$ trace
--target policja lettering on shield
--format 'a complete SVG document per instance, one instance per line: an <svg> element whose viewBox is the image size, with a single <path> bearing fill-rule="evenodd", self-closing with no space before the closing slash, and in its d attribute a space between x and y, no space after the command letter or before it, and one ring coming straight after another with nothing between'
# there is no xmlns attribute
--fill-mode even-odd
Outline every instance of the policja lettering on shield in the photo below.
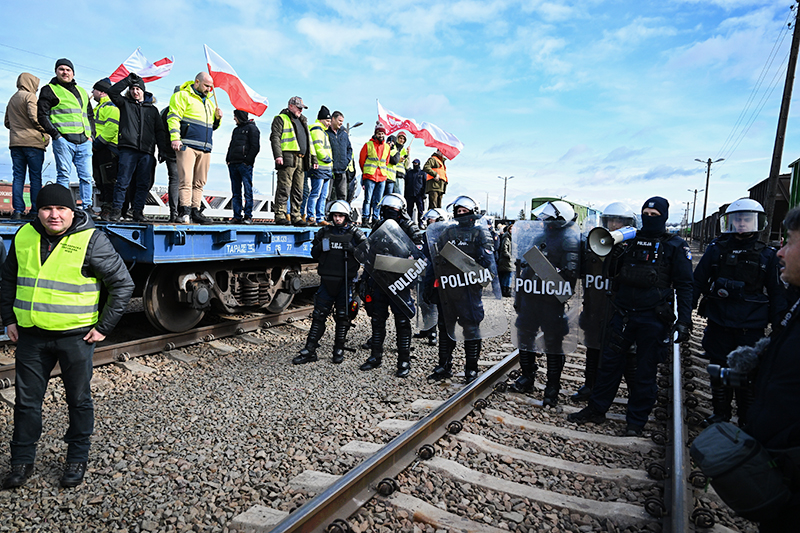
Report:
<svg viewBox="0 0 800 533"><path fill-rule="evenodd" d="M463 272L456 275L453 274L440 277L440 283L443 289L450 287L464 287L472 285L484 285L488 282L492 281L493 277L489 269L484 269L477 271L473 271Z"/></svg>
<svg viewBox="0 0 800 533"><path fill-rule="evenodd" d="M410 286L428 266L428 261L424 258L420 258L415 262L413 266L406 271L400 278L389 286L390 290L394 295Z"/></svg>
<svg viewBox="0 0 800 533"><path fill-rule="evenodd" d="M601 275L597 275L587 274L585 278L585 288L590 289L594 289L602 291L608 291L610 288L610 280L605 278Z"/></svg>
<svg viewBox="0 0 800 533"><path fill-rule="evenodd" d="M562 280L557 282L552 280L544 281L536 279L527 279L517 278L516 283L516 291L531 294L559 296L564 296L571 297L573 292L569 282Z"/></svg>

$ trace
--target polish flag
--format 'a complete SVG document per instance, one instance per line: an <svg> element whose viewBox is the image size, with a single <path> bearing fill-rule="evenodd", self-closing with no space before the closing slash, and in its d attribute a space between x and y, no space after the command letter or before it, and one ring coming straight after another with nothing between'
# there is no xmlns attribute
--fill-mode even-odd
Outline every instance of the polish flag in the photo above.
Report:
<svg viewBox="0 0 800 533"><path fill-rule="evenodd" d="M163 58L153 63L148 62L138 47L111 75L110 79L112 83L116 83L126 77L131 73L136 73L147 83L157 80L167 75L171 71L173 64L173 58Z"/></svg>
<svg viewBox="0 0 800 533"><path fill-rule="evenodd" d="M436 125L425 122L418 124L415 120L406 118L384 109L378 101L377 105L379 122L386 128L386 134L389 135L400 130L405 130L409 132L416 138L423 139L425 146L436 148L440 150L447 158L451 160L457 156L463 148L463 143L454 135L443 130Z"/></svg>
<svg viewBox="0 0 800 533"><path fill-rule="evenodd" d="M239 78L232 66L207 46L204 46L209 72L214 82L215 87L221 88L227 93L234 108L240 110L260 116L265 112L268 106L268 99L258 94Z"/></svg>

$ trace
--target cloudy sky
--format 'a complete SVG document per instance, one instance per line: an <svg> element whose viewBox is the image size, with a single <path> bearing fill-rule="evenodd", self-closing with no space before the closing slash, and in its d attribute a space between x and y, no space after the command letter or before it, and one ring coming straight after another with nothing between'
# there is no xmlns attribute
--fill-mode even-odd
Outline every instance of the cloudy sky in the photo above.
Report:
<svg viewBox="0 0 800 533"><path fill-rule="evenodd" d="M303 96L313 120L321 104L344 113L347 122L365 124L351 131L354 149L358 151L371 134L376 117L376 100L397 114L435 124L459 137L466 147L447 167L451 183L445 200L466 193L497 213L502 209L504 179L509 175L506 213L515 216L533 196L559 196L599 208L621 199L637 209L647 197L658 194L671 200L671 221L680 220L695 188L704 189L706 165L694 160L726 159L712 166L708 211L747 194L747 189L768 176L791 36L789 1L727 0L542 0L356 2L346 0L292 1L215 0L142 1L125 3L41 2L4 5L4 31L0 39L0 103L12 96L18 74L27 70L46 82L52 77L55 58L67 57L74 61L77 81L86 88L110 73L138 47L150 61L172 55L176 63L171 75L147 86L165 106L173 88L205 68L204 43L226 59L252 88L270 99L269 110L257 120L265 149L256 161L255 188L271 194L273 165L267 136L272 118L294 94ZM218 91L225 124L216 134L208 190L229 189L224 159L232 127L232 107L225 93ZM800 110L794 101L788 124L782 170L800 156ZM10 156L0 151L0 179L11 180ZM411 146L412 157L427 158L432 151L417 140ZM164 165L158 169L157 183L167 183ZM704 193L699 193L696 219L700 218ZM0 129L0 142L7 144L7 130ZM52 164L44 176L55 177Z"/></svg>

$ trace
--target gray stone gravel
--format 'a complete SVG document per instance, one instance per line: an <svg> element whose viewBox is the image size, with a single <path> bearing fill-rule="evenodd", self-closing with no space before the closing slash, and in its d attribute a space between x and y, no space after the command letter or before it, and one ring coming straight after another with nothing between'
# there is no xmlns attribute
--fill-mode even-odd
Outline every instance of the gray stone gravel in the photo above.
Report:
<svg viewBox="0 0 800 533"><path fill-rule="evenodd" d="M418 420L428 413L411 411L411 403L418 399L445 400L461 387L461 377L442 383L427 383L425 378L437 361L437 350L415 339L411 375L405 379L395 378L394 324L390 319L383 367L366 373L357 369L369 354L365 351L347 352L343 365L333 365L329 360L332 347L332 320L319 350L320 362L295 367L289 362L305 341L308 321L249 334L264 342L258 345L239 337L220 341L237 349L229 354L203 343L182 350L197 361L183 364L163 354L136 359L157 371L148 375L132 374L116 365L95 369L96 427L85 484L73 490L58 487L66 446L61 440L68 421L60 379L50 383L44 407L44 426L34 477L17 491L0 491L0 531L123 532L200 531L227 532L230 520L255 504L291 512L316 494L291 488L288 481L307 469L342 475L364 460L338 451L352 439L385 444L395 436L376 428L381 421L391 418ZM398 478L402 490L467 518L513 531L617 531L609 520L597 521L453 482L431 473L422 465ZM591 449L550 436L517 432L474 416L466 426L488 431L487 438L537 452L607 465L632 466L616 451ZM352 521L355 532L439 532L374 499ZM608 487L576 479L563 480L555 474L499 462L493 474L542 487L550 480L577 494L576 483L590 485L606 498L627 500L628 494L612 494ZM493 407L542 422L571 426L557 410L529 409L514 400L502 401L499 394ZM11 439L13 411L8 405L0 404L0 438L5 452L0 456L0 474L7 471L9 460L6 444ZM484 342L481 359L499 360L512 350L509 334ZM369 320L361 313L347 345L357 347L369 337ZM453 370L463 371L463 345L458 345ZM450 449L456 460L469 459L469 451ZM484 458L481 469L491 473L493 458ZM513 311L507 298L507 313Z"/></svg>

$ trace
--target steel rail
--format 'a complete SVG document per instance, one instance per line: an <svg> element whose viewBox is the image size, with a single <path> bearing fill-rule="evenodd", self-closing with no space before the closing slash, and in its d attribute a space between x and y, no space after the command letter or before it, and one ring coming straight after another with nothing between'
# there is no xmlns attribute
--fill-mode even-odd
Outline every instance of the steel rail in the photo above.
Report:
<svg viewBox="0 0 800 533"><path fill-rule="evenodd" d="M96 347L93 358L93 367L101 366L163 351L167 351L201 342L207 342L219 338L228 337L256 330L262 327L270 327L287 323L310 316L313 306L303 306L276 314L255 316L193 329L185 332L165 334L149 338L105 345ZM11 364L0 367L0 389L11 387L14 383L15 375L15 364ZM58 363L51 374L51 378L61 374L60 367Z"/></svg>
<svg viewBox="0 0 800 533"><path fill-rule="evenodd" d="M385 478L393 478L417 460L417 451L421 446L434 443L443 436L443 431L451 421L460 420L473 410L475 401L489 395L497 383L505 380L507 374L518 364L518 349L505 358L486 371L476 380L435 409L427 416L393 440L372 456L343 476L322 492L295 511L272 529L269 533L286 533L290 532L321 533L335 519L345 520L359 509L377 493L377 484Z"/></svg>
<svg viewBox="0 0 800 533"><path fill-rule="evenodd" d="M689 530L689 515L688 511L692 496L689 490L688 480L686 476L688 470L688 457L685 449L687 434L683 398L683 378L681 362L680 344L673 344L672 376L671 383L672 409L671 424L668 424L667 467L670 476L668 481L665 485L665 498L669 506L665 520L665 530L674 533L683 533Z"/></svg>

